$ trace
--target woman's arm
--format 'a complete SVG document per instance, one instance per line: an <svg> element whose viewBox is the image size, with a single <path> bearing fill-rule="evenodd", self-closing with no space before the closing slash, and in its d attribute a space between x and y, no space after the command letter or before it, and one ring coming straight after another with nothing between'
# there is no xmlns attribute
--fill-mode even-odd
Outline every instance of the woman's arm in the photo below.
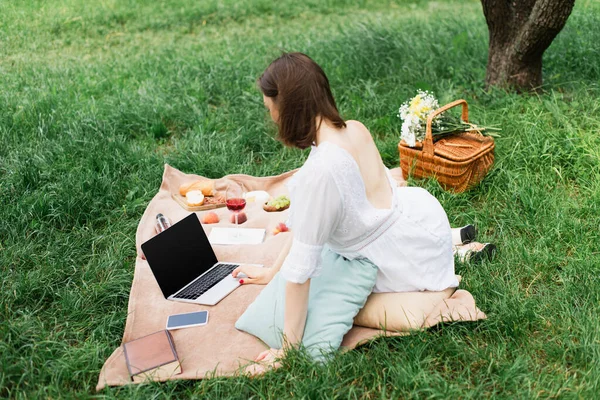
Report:
<svg viewBox="0 0 600 400"><path fill-rule="evenodd" d="M308 306L308 300L310 285L310 278L302 284L291 282L286 282L284 329L284 348L289 348L294 347L300 343L302 339L306 322Z"/></svg>
<svg viewBox="0 0 600 400"><path fill-rule="evenodd" d="M243 264L232 271L232 276L236 279L239 273L243 273L248 277L240 280L240 284L268 284L280 269L291 248L293 238L291 234L287 234L288 237L278 257L270 268L268 267L257 267Z"/></svg>
<svg viewBox="0 0 600 400"><path fill-rule="evenodd" d="M261 353L255 360L265 362L258 371L263 371L267 368L280 366L278 359L284 356L285 351L300 344L303 338L308 314L308 301L311 278L320 275L323 247L329 240L343 216L344 210L342 198L329 166L318 160L306 164L297 173L294 184L290 189L292 201L290 220L294 237L288 254L280 269L279 273L285 281L285 298L283 336L283 349L270 349ZM253 373L258 373L254 368Z"/></svg>
<svg viewBox="0 0 600 400"><path fill-rule="evenodd" d="M270 368L279 368L281 365L280 359L284 356L285 351L298 345L302 340L307 317L309 289L310 289L310 279L302 283L286 282L285 307L283 341L283 345L281 349L271 349L261 352L254 361L262 362L262 365L251 365L246 368L246 372L252 375L262 374Z"/></svg>
<svg viewBox="0 0 600 400"><path fill-rule="evenodd" d="M279 271L289 253L293 240L293 236L292 234L288 232L289 233L283 233L287 235L287 239L278 257L275 261L271 267L272 271L273 271L273 275Z"/></svg>

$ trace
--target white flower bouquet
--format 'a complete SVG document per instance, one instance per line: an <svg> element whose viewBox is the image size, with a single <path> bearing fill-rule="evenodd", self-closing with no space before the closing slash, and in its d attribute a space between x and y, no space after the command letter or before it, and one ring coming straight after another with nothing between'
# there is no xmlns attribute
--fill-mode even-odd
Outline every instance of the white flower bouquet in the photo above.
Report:
<svg viewBox="0 0 600 400"><path fill-rule="evenodd" d="M417 142L423 141L425 136L427 120L430 114L439 108L439 103L433 94L427 91L418 90L416 96L401 105L399 109L398 117L402 119L401 138L411 147L415 147ZM463 132L476 131L482 133L487 130L486 136L500 137L499 135L488 132L494 130L500 129L489 127L481 127L474 124L463 121L459 118L444 113L435 117L432 122L432 133L434 141L446 136L456 133Z"/></svg>

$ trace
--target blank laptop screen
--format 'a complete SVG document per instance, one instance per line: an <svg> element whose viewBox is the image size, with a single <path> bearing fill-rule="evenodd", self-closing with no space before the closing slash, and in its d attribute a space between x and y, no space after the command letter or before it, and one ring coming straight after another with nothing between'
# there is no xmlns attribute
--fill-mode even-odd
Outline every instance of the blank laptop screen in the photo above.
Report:
<svg viewBox="0 0 600 400"><path fill-rule="evenodd" d="M187 217L176 223L169 228L142 244L142 249L165 298L175 293L217 263L217 259L199 220L196 214L192 213Z"/></svg>

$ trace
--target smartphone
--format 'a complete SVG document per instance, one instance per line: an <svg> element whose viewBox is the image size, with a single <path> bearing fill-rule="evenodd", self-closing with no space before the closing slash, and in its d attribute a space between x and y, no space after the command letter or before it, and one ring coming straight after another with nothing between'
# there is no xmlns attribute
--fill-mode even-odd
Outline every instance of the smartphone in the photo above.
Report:
<svg viewBox="0 0 600 400"><path fill-rule="evenodd" d="M208 320L208 311L204 310L206 311L202 311L180 314L170 315L168 318L166 328L168 330L173 330L177 329L190 327L201 326L207 324Z"/></svg>

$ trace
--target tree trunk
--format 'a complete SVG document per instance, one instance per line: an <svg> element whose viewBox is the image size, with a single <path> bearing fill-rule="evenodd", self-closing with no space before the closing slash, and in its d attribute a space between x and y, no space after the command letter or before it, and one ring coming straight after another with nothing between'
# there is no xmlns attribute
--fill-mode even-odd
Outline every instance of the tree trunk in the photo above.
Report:
<svg viewBox="0 0 600 400"><path fill-rule="evenodd" d="M486 79L486 86L493 86L512 87L519 91L537 89L542 85L542 57L544 52L564 26L573 8L575 0L481 0L489 32L489 49Z"/></svg>

